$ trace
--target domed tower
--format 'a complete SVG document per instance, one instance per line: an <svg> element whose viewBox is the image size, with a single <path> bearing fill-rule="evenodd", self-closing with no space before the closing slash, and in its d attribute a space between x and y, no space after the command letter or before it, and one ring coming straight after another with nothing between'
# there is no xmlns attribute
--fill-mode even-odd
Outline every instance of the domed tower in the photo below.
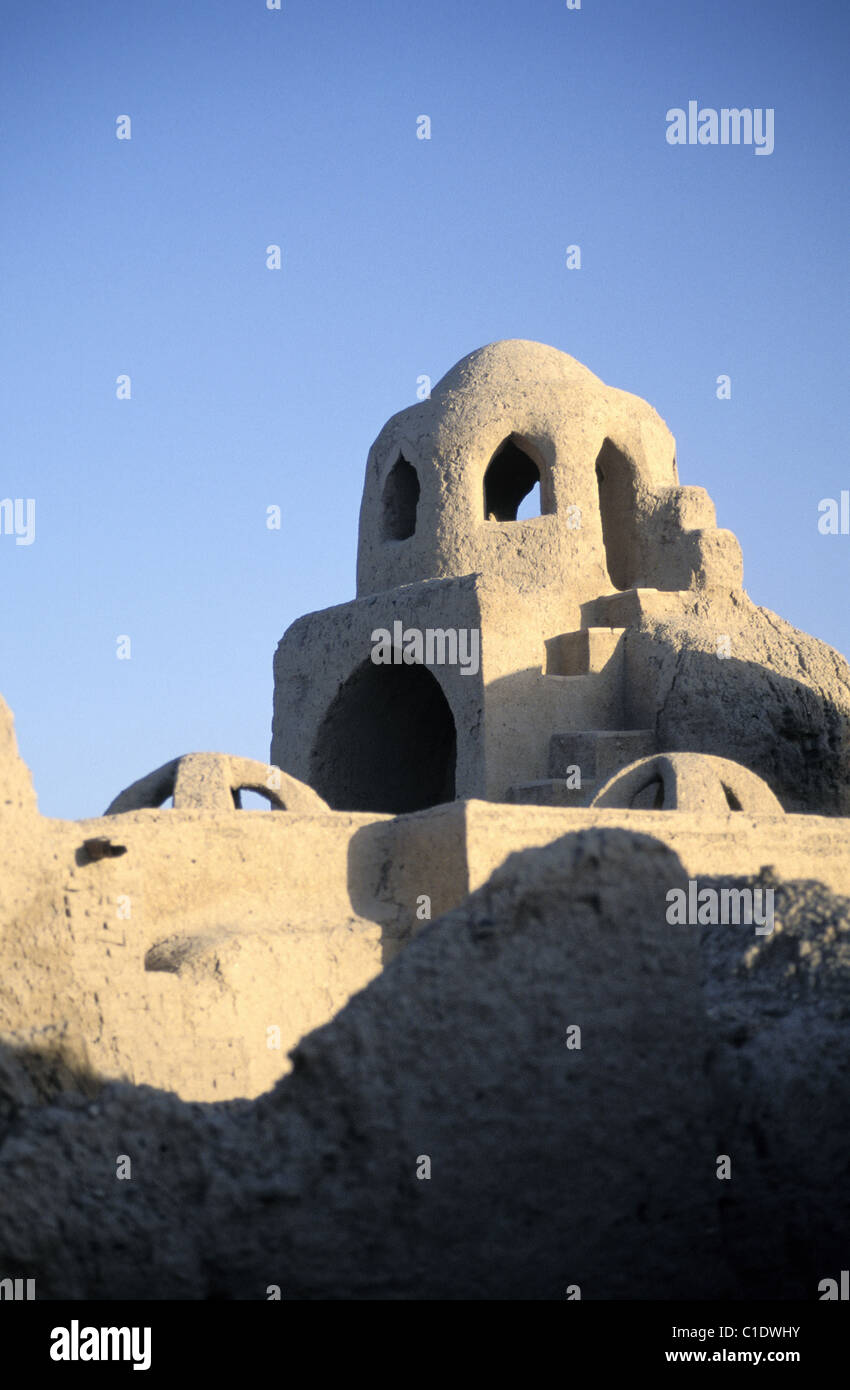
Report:
<svg viewBox="0 0 850 1390"><path fill-rule="evenodd" d="M640 398L606 386L572 357L541 344L513 339L489 345L465 357L435 387L430 397L390 418L369 452L360 518L356 600L300 619L285 633L276 656L272 762L312 786L336 809L404 812L460 797L586 804L600 782L634 758L656 752L652 703L628 693L622 633L647 608L665 613L691 595L741 591L741 554L733 534L716 529L713 506L705 490L678 484L674 439L656 412ZM576 765L585 771L579 785L566 774Z"/></svg>
<svg viewBox="0 0 850 1390"><path fill-rule="evenodd" d="M386 424L369 452L360 518L357 595L381 592L418 581L476 573L540 598L550 593L561 615L578 621L581 603L608 591L642 587L678 590L715 567L718 558L713 506L702 488L679 488L673 437L656 412L643 399L607 387L576 359L543 344L514 340L495 343L466 356L436 386L430 399L398 413ZM721 544L727 562L740 563L737 541L727 532ZM521 503L534 492L538 515L516 519ZM701 528L713 532L708 543Z"/></svg>

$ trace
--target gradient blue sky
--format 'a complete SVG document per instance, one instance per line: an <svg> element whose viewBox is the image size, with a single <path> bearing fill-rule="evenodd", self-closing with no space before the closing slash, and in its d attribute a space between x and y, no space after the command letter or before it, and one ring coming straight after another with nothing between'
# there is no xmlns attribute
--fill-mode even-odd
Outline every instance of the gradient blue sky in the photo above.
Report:
<svg viewBox="0 0 850 1390"><path fill-rule="evenodd" d="M178 753L206 748L268 758L274 646L297 615L352 597L358 508L367 449L386 418L415 399L417 375L439 378L462 354L499 337L535 338L572 353L606 381L649 399L677 436L681 481L706 486L745 550L745 584L754 600L850 653L850 538L818 533L818 501L850 487L844 423L848 376L847 172L849 7L844 0L584 0L578 12L558 0L381 0L359 5L286 0L278 13L259 0L88 0L84 5L2 4L3 323L0 497L36 498L36 543L26 547L0 535L0 682L46 815L96 816L121 787ZM774 107L776 149L669 147L664 113L692 99L706 106ZM282 271L265 268L267 244L282 245ZM582 245L582 270L565 269L567 244ZM132 401L115 400L118 374L131 374ZM732 401L715 399L718 374L732 375ZM132 141L116 140L116 116L131 115ZM117 635L131 635L132 660L116 660ZM431 116L432 140L416 139L417 115ZM282 506L281 531L265 527L268 505Z"/></svg>

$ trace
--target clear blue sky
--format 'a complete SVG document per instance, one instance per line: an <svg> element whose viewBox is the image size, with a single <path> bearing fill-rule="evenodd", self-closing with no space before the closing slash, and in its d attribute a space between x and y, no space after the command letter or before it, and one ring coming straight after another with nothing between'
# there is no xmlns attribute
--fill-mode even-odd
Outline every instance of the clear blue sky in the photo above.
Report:
<svg viewBox="0 0 850 1390"><path fill-rule="evenodd" d="M6 0L2 7L3 324L0 497L36 498L36 541L27 547L0 535L0 682L46 815L95 816L126 783L181 752L212 749L268 758L274 646L297 615L352 597L358 508L367 449L386 418L415 399L417 375L439 378L462 354L499 337L535 338L572 353L606 381L649 399L677 435L681 481L705 485L743 546L750 595L845 652L850 651L850 537L819 535L817 501L850 487L848 451L848 5L845 0L587 0L574 12L562 0L284 1L278 13L259 0L175 0L47 5ZM765 157L746 147L670 147L664 115L694 98L703 106L773 107L776 150ZM582 270L565 269L565 246L581 244ZM282 270L265 268L267 244L281 244ZM715 399L718 374L732 376L732 400ZM116 400L116 376L131 375L132 400ZM116 117L131 116L132 140L116 140ZM266 507L282 506L282 529L266 529ZM132 660L116 659L118 635L132 637ZM418 115L431 116L432 140L416 139Z"/></svg>

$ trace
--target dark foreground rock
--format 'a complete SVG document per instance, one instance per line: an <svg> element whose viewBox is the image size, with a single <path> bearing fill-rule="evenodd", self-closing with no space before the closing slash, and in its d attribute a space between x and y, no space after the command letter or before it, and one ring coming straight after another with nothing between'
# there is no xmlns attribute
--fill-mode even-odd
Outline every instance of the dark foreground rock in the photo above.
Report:
<svg viewBox="0 0 850 1390"><path fill-rule="evenodd" d="M745 926L681 927L666 923L667 893L686 884L677 856L650 837L599 829L567 836L546 848L516 854L460 908L430 925L328 1025L305 1038L294 1054L294 1071L258 1101L195 1106L155 1090L99 1082L63 1060L61 1039L48 1039L39 1059L7 1049L0 1058L0 1276L36 1277L38 1298L263 1298L274 1284L286 1299L564 1299L575 1285L584 1299L817 1298L817 1283L847 1265L850 1150L850 1074L846 1065L850 956L847 904L814 884L775 884L777 928L768 938ZM731 1178L717 1178L720 1155L731 1159Z"/></svg>

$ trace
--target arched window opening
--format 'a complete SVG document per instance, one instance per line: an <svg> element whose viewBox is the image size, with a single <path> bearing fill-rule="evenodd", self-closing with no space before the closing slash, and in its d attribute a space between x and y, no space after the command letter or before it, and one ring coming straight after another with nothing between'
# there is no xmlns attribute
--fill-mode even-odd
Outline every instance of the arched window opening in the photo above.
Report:
<svg viewBox="0 0 850 1390"><path fill-rule="evenodd" d="M384 487L382 501L382 540L400 541L412 537L415 531L417 509L420 493L420 486L416 469L400 454L388 475Z"/></svg>
<svg viewBox="0 0 850 1390"><path fill-rule="evenodd" d="M540 470L528 453L510 436L497 450L493 456L484 476L484 519L500 522L522 520L541 514ZM534 493L534 501L526 501ZM521 517L518 512L524 502Z"/></svg>
<svg viewBox="0 0 850 1390"><path fill-rule="evenodd" d="M665 797L663 781L658 778L648 782L633 795L630 802L631 809L646 810L659 810L664 809Z"/></svg>
<svg viewBox="0 0 850 1390"><path fill-rule="evenodd" d="M276 809L276 804L270 792L266 789L260 789L252 787L241 787L233 790L232 794L234 800L235 808L239 810L263 810Z"/></svg>
<svg viewBox="0 0 850 1390"><path fill-rule="evenodd" d="M627 457L607 438L596 460L596 469L602 530L608 573L613 587L620 591L637 586L639 567L639 541L637 528L635 486L632 466Z"/></svg>

